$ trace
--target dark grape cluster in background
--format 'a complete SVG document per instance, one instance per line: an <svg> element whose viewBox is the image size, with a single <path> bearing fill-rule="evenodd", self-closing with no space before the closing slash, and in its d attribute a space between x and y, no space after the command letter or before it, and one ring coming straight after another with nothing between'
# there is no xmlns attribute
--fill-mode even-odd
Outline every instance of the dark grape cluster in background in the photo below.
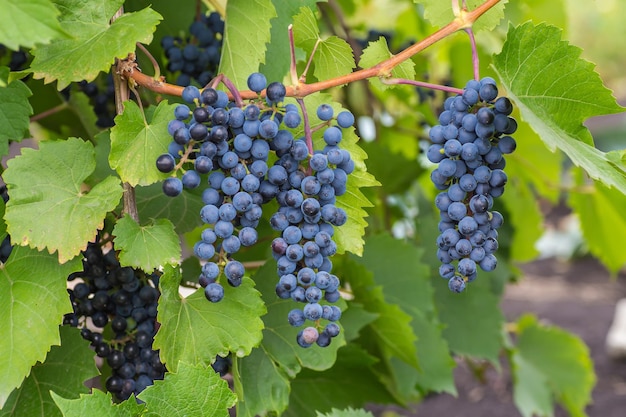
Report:
<svg viewBox="0 0 626 417"><path fill-rule="evenodd" d="M466 288L466 284L476 279L478 267L485 271L493 271L498 263L494 254L498 247L498 228L503 224L503 217L499 212L492 210L494 199L503 195L507 177L503 170L505 166L504 155L514 152L517 143L510 135L516 131L517 123L510 115L513 109L511 101L505 97L497 98L498 90L495 82L490 76L478 81L472 80L468 82L462 95L446 98L443 111L439 116L439 124L432 127L428 133L433 144L427 150L428 159L439 166L431 172L431 178L436 188L442 191L435 199L435 205L440 210L439 235L437 239L438 250L437 255L442 264L439 269L440 276L448 281L448 286L452 291L461 292Z"/></svg>
<svg viewBox="0 0 626 417"><path fill-rule="evenodd" d="M4 45L0 44L0 66L8 66L11 71L19 71L25 69L30 58L30 55L26 51L20 50L14 51L9 49Z"/></svg>
<svg viewBox="0 0 626 417"><path fill-rule="evenodd" d="M341 315L341 310L332 304L339 300L339 278L331 273L332 265L330 258L338 249L333 239L334 229L347 221L347 212L335 206L335 197L346 193L347 177L355 169L350 153L339 148L344 130L353 126L354 116L346 110L336 115L330 105L321 105L317 110L318 124L312 128L322 131L326 147L311 154L304 136L295 138L292 132L300 128L302 117L296 104L283 104L287 88L280 82L267 83L265 76L256 72L248 78L247 88L258 93L265 91L265 98L259 97L240 107L231 102L225 93L208 88L202 90L188 85L181 96L186 103L176 106L168 128L173 139L167 152L158 157L156 164L158 171L173 174L162 183L165 195L175 197L185 190L203 186L202 199L205 204L200 213L201 220L207 225L201 234L201 240L194 245L194 254L203 262L199 281L209 302L219 302L224 296L223 282L235 287L240 285L245 272L244 265L235 259L237 251L257 243L257 228L266 202L278 201L279 210L271 216L270 226L281 235L272 241L272 252L277 261L278 283L275 291L279 297L304 303L304 307L289 312L288 322L299 328L308 320L315 323L299 332L296 339L301 346L308 347L315 343L324 348L339 332L339 327L335 322Z"/></svg>
<svg viewBox="0 0 626 417"><path fill-rule="evenodd" d="M220 60L224 23L219 13L215 12L208 15L201 15L199 19L193 22L189 29L189 36L184 38L172 36L162 37L161 44L168 62L167 70L177 75L176 85L189 86L194 80L201 86L207 85L216 74Z"/></svg>
<svg viewBox="0 0 626 417"><path fill-rule="evenodd" d="M105 384L107 391L111 392L120 400L128 399L131 394L138 394L157 379L163 379L166 369L159 357L159 352L151 349L157 328L157 304L160 294L158 288L159 274L147 274L143 271L121 266L113 250L104 253L98 244L90 243L83 253L83 271L71 274L68 278L73 287L68 290L74 311L64 317L64 324L80 327L82 337L90 342L97 356L101 357L111 369L111 374L107 379Z"/></svg>
<svg viewBox="0 0 626 417"><path fill-rule="evenodd" d="M12 246L10 236L7 234L0 245L0 262L5 263L8 259L12 251ZM5 206L9 199L6 185L2 185L0 188L0 194L3 199Z"/></svg>
<svg viewBox="0 0 626 417"><path fill-rule="evenodd" d="M115 92L112 74L110 73L103 76L100 76L95 80L91 82L83 81L77 83L79 88L89 99L97 118L96 125L101 128L107 128L115 126L114 119L116 115L115 100Z"/></svg>

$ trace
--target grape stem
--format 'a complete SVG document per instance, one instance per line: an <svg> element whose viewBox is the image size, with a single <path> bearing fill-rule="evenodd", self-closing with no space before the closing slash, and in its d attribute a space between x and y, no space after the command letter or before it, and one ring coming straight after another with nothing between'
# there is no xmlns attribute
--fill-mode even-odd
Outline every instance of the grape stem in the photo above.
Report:
<svg viewBox="0 0 626 417"><path fill-rule="evenodd" d="M138 42L136 44L137 48L141 50L148 58L152 64L155 72L154 77L158 79L159 77L160 79L160 68L158 63L151 53L150 53L144 45Z"/></svg>
<svg viewBox="0 0 626 417"><path fill-rule="evenodd" d="M470 28L477 19L501 1L499 0L487 0L472 11L466 12L462 11L455 19L445 26L422 40L372 67L352 72L348 74L309 84L304 83L302 79L309 67L311 61L307 62L307 66L298 84L286 87L286 96L300 99L316 92L362 80L375 77L390 78L395 67L437 42L458 31ZM125 66L122 70L128 77L133 79L138 84L154 92L177 96L181 96L183 87L162 82L158 79L134 70L134 67ZM242 99L254 99L259 97L256 92L247 90L239 92ZM265 98L265 90L260 95Z"/></svg>
<svg viewBox="0 0 626 417"><path fill-rule="evenodd" d="M475 37L473 31L471 27L463 29L468 35L470 40L472 52L472 60L474 75L475 80L477 81L480 79L479 62L479 58L476 43Z"/></svg>
<svg viewBox="0 0 626 417"><path fill-rule="evenodd" d="M305 139L309 154L313 156L314 149L313 151L312 134L311 127L306 108L305 104L303 99L297 98L296 100L300 106L302 111L303 117L304 127Z"/></svg>
<svg viewBox="0 0 626 417"><path fill-rule="evenodd" d="M288 27L288 33L290 49L290 74L291 80L294 85L298 83L297 67L295 51L295 43L293 31L293 26L291 23Z"/></svg>
<svg viewBox="0 0 626 417"><path fill-rule="evenodd" d="M127 80L123 79L123 74L119 71L113 71L113 76L115 96L116 113L119 115L123 113L124 109L124 103L130 99L130 92ZM125 182L123 184L123 213L129 215L135 222L139 223L139 218L135 195L135 190L129 183ZM122 5L111 19L111 23L124 14L124 10ZM118 70L124 67L121 60L116 58Z"/></svg>
<svg viewBox="0 0 626 417"><path fill-rule="evenodd" d="M435 84L419 81L407 79L393 78L384 78L380 80L385 84L392 85L404 84L411 85L419 87L426 88L443 91L455 94L463 94L463 89Z"/></svg>

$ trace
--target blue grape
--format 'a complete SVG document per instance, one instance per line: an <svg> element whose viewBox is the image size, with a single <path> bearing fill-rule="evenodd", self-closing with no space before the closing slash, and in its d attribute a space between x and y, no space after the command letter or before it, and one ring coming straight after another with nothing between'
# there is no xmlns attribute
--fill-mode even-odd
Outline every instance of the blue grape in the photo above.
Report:
<svg viewBox="0 0 626 417"><path fill-rule="evenodd" d="M164 181L162 186L164 194L168 196L173 197L177 196L181 193L183 188L183 184L181 180L177 178L173 177L172 178L168 178Z"/></svg>
<svg viewBox="0 0 626 417"><path fill-rule="evenodd" d="M204 292L207 299L212 302L218 302L222 300L224 296L224 290L222 286L218 283L209 283L206 287Z"/></svg>
<svg viewBox="0 0 626 417"><path fill-rule="evenodd" d="M347 111L341 111L337 116L337 124L342 128L348 128L354 125L355 120L354 116L351 112Z"/></svg>
<svg viewBox="0 0 626 417"><path fill-rule="evenodd" d="M266 87L267 83L267 79L263 74L259 73L253 73L248 77L247 81L247 85L249 89L257 93L260 93Z"/></svg>
<svg viewBox="0 0 626 417"><path fill-rule="evenodd" d="M330 105L326 104L321 104L317 109L316 113L318 118L323 121L327 121L331 119L332 119L334 113L333 109Z"/></svg>
<svg viewBox="0 0 626 417"><path fill-rule="evenodd" d="M190 170L186 172L185 173L182 178L182 183L184 188L192 189L196 188L200 185L201 179L199 173L194 170Z"/></svg>

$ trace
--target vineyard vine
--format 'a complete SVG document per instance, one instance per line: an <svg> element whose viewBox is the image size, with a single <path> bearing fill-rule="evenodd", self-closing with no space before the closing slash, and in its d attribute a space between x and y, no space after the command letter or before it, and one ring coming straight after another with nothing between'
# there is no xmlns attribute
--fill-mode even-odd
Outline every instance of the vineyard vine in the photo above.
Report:
<svg viewBox="0 0 626 417"><path fill-rule="evenodd" d="M590 253L615 274L626 262L613 240L626 230L622 203L626 190L626 169L623 150L600 151L584 123L589 117L623 112L579 48L564 40L562 28L528 20L532 12L505 1L233 0L157 1L0 0L0 63L0 153L4 155L0 261L0 416L286 416L365 417L368 404L408 406L433 393L456 393L453 371L460 360L498 369L502 360L511 366L514 402L523 417L553 415L557 403L573 416L584 416L596 378L587 347L578 337L529 315L507 324L499 305L505 286L519 278L518 264L534 259L544 220L539 201L554 205L565 200L578 217ZM369 23L376 12L395 31L375 33Z"/></svg>

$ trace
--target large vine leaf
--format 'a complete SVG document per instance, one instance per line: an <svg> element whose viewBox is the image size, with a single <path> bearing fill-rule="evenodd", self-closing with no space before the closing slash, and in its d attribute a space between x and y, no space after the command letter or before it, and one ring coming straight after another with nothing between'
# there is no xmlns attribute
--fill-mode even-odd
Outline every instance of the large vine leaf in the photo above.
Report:
<svg viewBox="0 0 626 417"><path fill-rule="evenodd" d="M310 8L302 7L300 13L294 17L294 38L297 46L303 49L309 54L316 53L313 57L313 62L315 63L314 72L315 77L319 80L325 80L350 73L356 67L352 49L346 41L336 36L331 36L325 39L319 38L319 31L316 20Z"/></svg>
<svg viewBox="0 0 626 417"><path fill-rule="evenodd" d="M382 37L377 40L369 43L367 47L363 51L359 64L360 68L370 68L385 60L390 58L393 54L389 51L387 43L383 37ZM398 78L411 79L415 79L415 71L413 61L409 59L396 66L392 71L392 76ZM394 86L382 83L379 78L370 78L370 83L377 88L383 90Z"/></svg>
<svg viewBox="0 0 626 417"><path fill-rule="evenodd" d="M87 416L110 417L142 417L145 410L145 404L138 404L133 395L130 399L115 405L112 401L111 393L105 393L95 388L92 393L88 395L81 394L78 399L67 399L51 391L52 398L62 413L63 417L82 417Z"/></svg>
<svg viewBox="0 0 626 417"><path fill-rule="evenodd" d="M35 78L42 79L47 83L58 80L57 87L60 91L71 82L95 79L100 71L108 71L115 58L124 58L135 50L137 42L149 44L156 26L162 18L159 14L149 8L133 13L126 13L110 24L110 20L123 3L123 0L114 0L87 2L80 0L55 0L56 6L64 11L60 18L61 25L72 34L72 38L56 40L47 45L41 46L33 51L34 59L31 66Z"/></svg>
<svg viewBox="0 0 626 417"><path fill-rule="evenodd" d="M138 105L133 101L125 101L124 112L116 118L116 124L111 130L111 151L109 155L109 161L111 168L115 169L122 180L133 186L139 185L146 186L164 179L169 175L159 172L156 168L155 162L158 156L166 151L171 139L167 131L167 124L173 117L173 110L176 105L170 105L164 100L155 109L151 108L144 115Z"/></svg>
<svg viewBox="0 0 626 417"><path fill-rule="evenodd" d="M590 252L600 260L612 273L616 274L626 262L626 255L621 248L622 237L626 235L626 215L623 210L626 205L626 196L614 189L610 189L599 182L595 182L595 187L585 186L581 172L575 172L578 187L569 192L569 204L580 219L581 228Z"/></svg>
<svg viewBox="0 0 626 417"><path fill-rule="evenodd" d="M93 359L95 353L89 347L89 343L81 337L78 329L66 326L60 326L61 345L52 347L49 352L44 363L39 363L32 368L31 373L17 390L13 391L0 411L0 417L17 416L32 416L61 417L61 412L52 400L50 394L51 390L69 398L74 397L81 393L89 393L88 389L83 382L99 374L98 370Z"/></svg>
<svg viewBox="0 0 626 417"><path fill-rule="evenodd" d="M559 328L540 325L535 317L526 314L517 321L518 334L517 344L512 356L512 368L514 380L514 402L524 417L536 415L548 416L553 414L555 400L565 408L571 416L580 417L586 416L585 407L591 400L591 392L596 380L588 348L581 339Z"/></svg>
<svg viewBox="0 0 626 417"><path fill-rule="evenodd" d="M364 253L361 259L355 259L373 273L374 282L381 286L385 301L395 304L412 317L411 326L416 337L415 348L420 369L416 370L401 363L390 361L389 366L399 382L397 386L405 396L409 396L411 386L419 385L423 391L446 391L452 393L456 392L452 372L456 365L450 355L448 346L442 335L442 327L434 313L434 294L429 267L422 262L423 254L421 250L386 234L370 237L366 242Z"/></svg>
<svg viewBox="0 0 626 417"><path fill-rule="evenodd" d="M337 197L336 206L346 210L348 221L344 225L335 229L334 238L337 244L339 254L348 251L361 256L363 250L365 229L368 224L366 220L368 214L364 209L373 206L359 188L377 186L381 184L368 172L365 163L368 154L356 143L360 140L352 127L348 129L342 129L343 133L342 140L338 146L349 151L352 159L355 163L355 170L348 176L347 191L344 195ZM313 128L322 122L315 116L318 106L325 103L331 105L336 116L343 109L340 104L333 102L330 95L323 93L316 93L306 97L305 102L309 119ZM323 149L326 145L323 139L323 129L319 129L313 132L313 139L314 149ZM303 130L295 132L295 137L305 136Z"/></svg>
<svg viewBox="0 0 626 417"><path fill-rule="evenodd" d="M257 71L260 64L264 62L266 48L266 44L271 38L271 19L277 15L271 0L229 0L226 7L226 22L219 72L225 74L235 85L243 89L250 74Z"/></svg>
<svg viewBox="0 0 626 417"><path fill-rule="evenodd" d="M555 203L559 195L559 184L561 177L563 153L545 152L545 145L527 123L519 123L515 137L517 141L517 150L512 154L507 156L507 164L506 169L509 184L502 199L505 205L510 218L507 222L512 225L515 230L511 237L511 259L518 261L530 261L537 255L537 250L533 244L540 238L543 232L543 217L539 207L539 200L536 195L546 198Z"/></svg>
<svg viewBox="0 0 626 417"><path fill-rule="evenodd" d="M494 56L494 66L510 96L519 107L522 117L539 135L550 150L561 149L576 165L585 169L592 178L619 189L622 193L626 193L626 170L623 164L614 162L603 152L594 147L592 136L582 122L589 117L620 112L624 109L617 105L610 91L603 86L600 77L593 69L593 64L580 58L581 50L561 40L561 29L544 24L536 25L529 22L517 27L510 27L501 53Z"/></svg>
<svg viewBox="0 0 626 417"><path fill-rule="evenodd" d="M453 352L458 354L484 358L496 363L502 346L502 338L501 334L504 318L499 307L500 299L490 290L487 277L482 277L472 284L470 290L460 294L451 292L443 279L437 278L435 288L436 301L440 319L445 324L443 334Z"/></svg>
<svg viewBox="0 0 626 417"><path fill-rule="evenodd" d="M252 417L270 412L281 412L288 406L290 387L290 379L294 378L304 367L320 371L330 368L335 362L338 349L345 344L343 333L336 337L328 347L322 348L315 346L305 349L296 344L296 336L299 329L292 327L286 319L290 310L302 306L290 299L279 299L275 293L275 284L278 278L276 274L276 262L270 261L258 270L254 278L268 311L263 320L265 326L261 345L253 351L251 355L237 360L235 379L235 389L242 401L238 405L238 415ZM264 384L258 384L258 379L264 379ZM321 327L328 323L323 319Z"/></svg>
<svg viewBox="0 0 626 417"><path fill-rule="evenodd" d="M167 196L163 193L161 184L154 184L147 187L138 187L135 189L138 209L140 218L167 218L173 223L178 233L185 233L190 231L203 224L200 216L200 212L204 204L201 197L200 187L193 190L185 190L178 196L174 198Z"/></svg>
<svg viewBox="0 0 626 417"><path fill-rule="evenodd" d="M379 315L363 331L378 345L378 349L388 358L396 357L407 365L412 366L417 370L421 367L418 363L416 345L417 338L411 326L412 317L401 309L397 304L390 303L385 297L382 286L374 281L372 272L362 265L352 260L346 264L341 272L350 279L350 284L356 300L363 304L367 311Z"/></svg>
<svg viewBox="0 0 626 417"><path fill-rule="evenodd" d="M77 255L96 237L97 229L102 228L105 215L116 207L123 193L119 178L108 177L87 192L82 187L83 181L93 172L96 164L93 145L78 138L71 138L65 141L51 141L41 142L39 150L27 148L22 150L22 155L10 160L3 176L8 186L11 198L7 204L5 217L8 231L14 243L33 247L41 250L46 247L50 253L57 251L59 262L63 263Z"/></svg>
<svg viewBox="0 0 626 417"><path fill-rule="evenodd" d="M62 322L63 314L71 310L66 288L67 275L81 268L81 261L77 259L60 265L54 256L28 248L16 246L5 264L0 270L0 326L3 330L3 335L0 341L0 405L4 403L11 391L20 385L24 377L28 375L35 362L43 362L51 345L60 344L59 326Z"/></svg>
<svg viewBox="0 0 626 417"><path fill-rule="evenodd" d="M424 16L433 26L441 27L446 25L454 20L454 14L450 1L432 0L414 0L414 3L424 4ZM505 0L498 3L476 21L472 26L474 31L485 30L493 30L504 16L504 12L505 4L509 1ZM464 2L470 11L482 4L485 0L465 0Z"/></svg>
<svg viewBox="0 0 626 417"><path fill-rule="evenodd" d="M181 254L181 248L178 235L174 229L174 225L167 219L158 219L143 227L136 222L127 214L124 218L118 220L113 230L114 240L116 249L120 250L119 258L122 265L135 267L148 272L168 264L173 266L180 264Z"/></svg>
<svg viewBox="0 0 626 417"><path fill-rule="evenodd" d="M320 372L304 369L292 383L292 390L289 400L289 407L282 417L316 417L316 411L326 412L338 407L361 407L371 403L380 404L397 403L397 399L391 395L374 369L377 359L366 352L356 344L351 344L339 350L336 364L328 370ZM311 401L314 397L316 406L311 408Z"/></svg>
<svg viewBox="0 0 626 417"><path fill-rule="evenodd" d="M0 0L0 8L3 12L0 16L0 43L13 50L17 50L21 46L30 48L38 44L48 43L53 39L61 37L68 37L67 33L63 31L58 19L60 12L50 0Z"/></svg>
<svg viewBox="0 0 626 417"><path fill-rule="evenodd" d="M266 76L268 80L281 80L289 70L290 60L289 37L286 36L289 25L293 23L293 17L298 11L300 7L305 7L314 10L316 6L316 0L303 0L299 1L285 0L272 0L277 13L277 16L271 20L271 40L267 45L267 50L265 56L265 62L261 68L261 72Z"/></svg>
<svg viewBox="0 0 626 417"><path fill-rule="evenodd" d="M0 155L6 155L8 152L8 144L10 140L17 141L23 139L25 133L28 129L30 121L29 118L33 111L28 99L32 94L30 90L22 81L18 80L8 83L8 68L0 68Z"/></svg>
<svg viewBox="0 0 626 417"><path fill-rule="evenodd" d="M139 394L138 398L146 403L147 411L141 417L184 417L188 416L207 417L229 417L228 409L234 405L237 399L229 388L228 383L209 367L208 369L201 364L191 365L180 362L175 373L166 373L164 381L157 381Z"/></svg>
<svg viewBox="0 0 626 417"><path fill-rule="evenodd" d="M224 357L230 352L240 357L250 354L252 348L260 343L262 336L263 323L260 318L266 311L259 294L254 288L253 281L245 277L242 284L236 288L224 284L224 299L217 303L211 303L205 297L202 289L183 299L179 294L180 270L167 266L160 280L161 297L158 308L158 320L161 324L154 341L155 349L160 349L160 354L170 371L176 372L179 361L201 364L211 364L217 355Z"/></svg>

